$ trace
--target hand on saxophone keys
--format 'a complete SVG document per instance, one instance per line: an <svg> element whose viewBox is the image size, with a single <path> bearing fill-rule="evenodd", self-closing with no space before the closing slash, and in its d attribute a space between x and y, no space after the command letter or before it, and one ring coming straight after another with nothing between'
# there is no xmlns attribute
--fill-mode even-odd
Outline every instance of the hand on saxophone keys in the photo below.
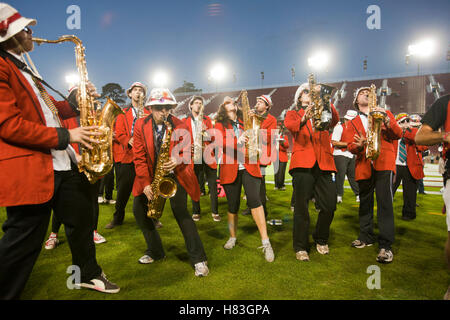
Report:
<svg viewBox="0 0 450 320"><path fill-rule="evenodd" d="M153 198L153 193L151 187L151 185L147 185L144 189L143 192L146 196L149 201L152 201L154 197Z"/></svg>
<svg viewBox="0 0 450 320"><path fill-rule="evenodd" d="M305 110L305 112L302 118L301 123L304 124L310 119L313 117L313 106L311 103Z"/></svg>
<svg viewBox="0 0 450 320"><path fill-rule="evenodd" d="M362 137L357 134L354 135L355 144L357 147L362 149L366 143L366 138Z"/></svg>
<svg viewBox="0 0 450 320"><path fill-rule="evenodd" d="M175 169L175 168L178 164L175 158L174 157L170 157L169 161L163 164L162 167L165 171L171 171Z"/></svg>
<svg viewBox="0 0 450 320"><path fill-rule="evenodd" d="M249 131L248 133L247 131L243 133L239 138L237 142L238 145L242 145L243 144L248 143L249 139Z"/></svg>
<svg viewBox="0 0 450 320"><path fill-rule="evenodd" d="M99 129L99 127L97 126L88 126L86 127L79 127L72 129L68 130L70 135L70 143L81 143L81 144L89 149L93 149L92 145L90 144L97 144L99 141L91 137L95 136L97 137L102 135L102 133L100 132L94 131Z"/></svg>

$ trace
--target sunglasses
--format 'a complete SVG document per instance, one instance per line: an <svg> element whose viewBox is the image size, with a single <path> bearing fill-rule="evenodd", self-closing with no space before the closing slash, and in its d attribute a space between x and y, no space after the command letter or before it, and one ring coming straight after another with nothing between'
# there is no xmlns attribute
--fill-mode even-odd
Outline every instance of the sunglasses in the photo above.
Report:
<svg viewBox="0 0 450 320"><path fill-rule="evenodd" d="M23 31L27 33L32 33L32 29L27 26L23 28Z"/></svg>
<svg viewBox="0 0 450 320"><path fill-rule="evenodd" d="M301 92L304 93L309 94L310 92L310 90L306 89Z"/></svg>
<svg viewBox="0 0 450 320"><path fill-rule="evenodd" d="M157 111L164 111L162 110L170 111L172 108L172 106L168 106L165 105L161 106L152 106L152 110Z"/></svg>
<svg viewBox="0 0 450 320"><path fill-rule="evenodd" d="M406 120L402 120L400 123L402 124L404 123L408 123L411 121L408 119L404 119Z"/></svg>

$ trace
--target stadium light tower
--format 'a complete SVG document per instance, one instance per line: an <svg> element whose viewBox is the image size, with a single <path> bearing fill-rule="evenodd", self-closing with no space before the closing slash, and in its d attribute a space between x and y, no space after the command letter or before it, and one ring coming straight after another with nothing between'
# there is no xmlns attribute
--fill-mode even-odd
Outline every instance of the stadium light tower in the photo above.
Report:
<svg viewBox="0 0 450 320"><path fill-rule="evenodd" d="M167 73L163 71L159 71L155 73L153 77L153 82L156 87L166 87L169 81L169 78Z"/></svg>
<svg viewBox="0 0 450 320"><path fill-rule="evenodd" d="M413 56L418 58L417 62L418 64L418 75L420 75L420 60L428 58L432 56L435 51L435 41L432 39L425 39L413 44L409 45L408 48L408 52L406 56L407 60L408 60Z"/></svg>
<svg viewBox="0 0 450 320"><path fill-rule="evenodd" d="M224 65L222 64L217 64L211 68L210 73L210 78L215 82L216 88L216 93L218 89L218 83L224 79L226 75L226 69Z"/></svg>
<svg viewBox="0 0 450 320"><path fill-rule="evenodd" d="M319 51L315 53L315 54L308 58L308 64L311 69L317 71L323 71L328 72L328 67L330 60L329 55L327 52L323 51Z"/></svg>

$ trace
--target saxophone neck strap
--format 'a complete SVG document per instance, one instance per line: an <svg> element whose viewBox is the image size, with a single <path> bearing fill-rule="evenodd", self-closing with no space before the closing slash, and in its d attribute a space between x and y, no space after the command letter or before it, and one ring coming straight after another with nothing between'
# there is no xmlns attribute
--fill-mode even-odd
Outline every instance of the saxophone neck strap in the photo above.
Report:
<svg viewBox="0 0 450 320"><path fill-rule="evenodd" d="M44 80L38 77L30 70L26 64L15 57L11 54L4 50L4 49L0 48L0 56L4 58L5 59L7 58L13 62L18 69L28 73L34 79L36 79L41 83L59 95L66 101L70 103L68 99L61 93L57 90L55 89Z"/></svg>

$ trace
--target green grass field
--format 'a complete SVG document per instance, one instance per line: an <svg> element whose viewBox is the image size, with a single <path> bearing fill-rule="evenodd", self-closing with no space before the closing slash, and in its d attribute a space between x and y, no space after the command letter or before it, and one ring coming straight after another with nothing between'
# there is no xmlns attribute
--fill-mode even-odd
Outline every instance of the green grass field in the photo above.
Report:
<svg viewBox="0 0 450 320"><path fill-rule="evenodd" d="M441 214L442 199L440 195L418 195L417 220L410 222L401 221L402 193L397 193L394 202L396 241L393 247L394 263L380 266L375 260L378 251L376 246L360 249L351 248L350 243L358 236L358 206L350 189L345 189L344 202L338 205L331 228L330 255L322 256L312 247L309 263L296 260L292 244L292 214L289 206L292 189L289 185L286 191L275 191L272 184L267 183L269 202L270 218L286 220L282 226L268 226L269 235L275 252L275 260L272 264L265 261L262 252L256 249L261 245L258 231L251 217L240 215L237 246L231 252L222 248L228 237L226 218L227 205L225 198L219 198L219 212L222 217L222 222L213 222L209 212L209 196L204 196L201 200L203 217L197 224L208 258L210 276L203 278L196 278L189 262L182 236L168 204L161 220L164 225L160 232L167 258L146 266L137 263L145 249L145 242L132 213L132 198L128 203L124 225L108 231L103 227L110 221L114 210L112 205L100 205L99 232L107 239L107 243L96 245L98 262L110 280L121 286L119 294L109 295L87 290L69 290L66 286L67 276L66 269L71 263L71 255L63 230L59 231L61 244L54 250L43 249L23 294L22 299L137 299L154 300L177 299L280 299L284 300L295 299L442 299L449 284L449 272L445 263L444 246L447 236L445 216ZM369 276L366 269L372 265L379 265L381 272L381 289L368 290L366 282ZM315 225L317 214L312 204L310 204L311 232ZM6 219L5 209L0 207L0 224ZM241 209L245 208L245 201L241 201ZM428 188L434 192L440 189ZM273 180L268 174L267 181Z"/></svg>

